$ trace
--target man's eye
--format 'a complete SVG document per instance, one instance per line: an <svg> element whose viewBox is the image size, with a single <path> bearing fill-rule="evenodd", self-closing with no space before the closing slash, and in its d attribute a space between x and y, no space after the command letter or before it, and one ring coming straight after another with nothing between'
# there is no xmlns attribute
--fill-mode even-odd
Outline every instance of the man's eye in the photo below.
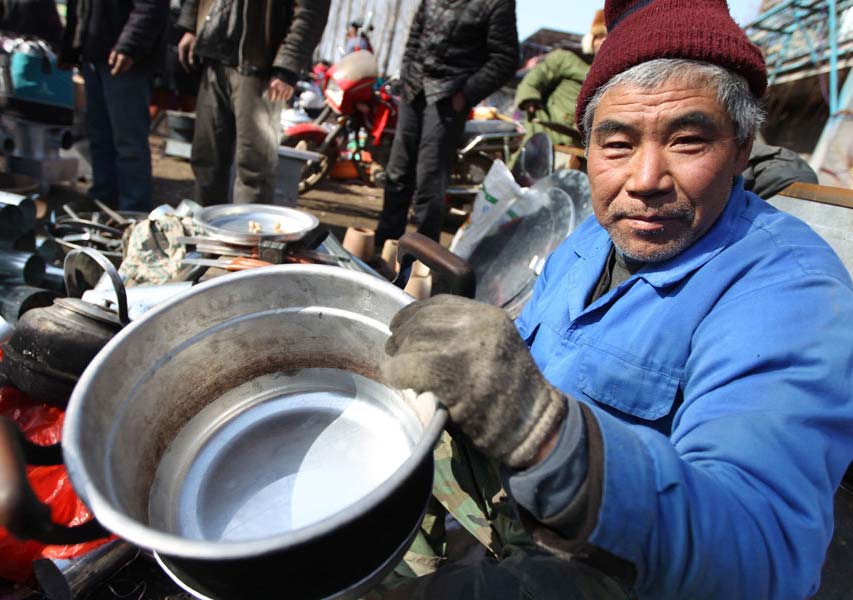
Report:
<svg viewBox="0 0 853 600"><path fill-rule="evenodd" d="M707 141L704 137L698 136L680 136L673 141L677 145L688 146L701 145L706 143Z"/></svg>
<svg viewBox="0 0 853 600"><path fill-rule="evenodd" d="M630 149L631 147L630 143L626 141L612 140L614 141L608 141L603 144L603 148L607 149L618 150L623 150Z"/></svg>

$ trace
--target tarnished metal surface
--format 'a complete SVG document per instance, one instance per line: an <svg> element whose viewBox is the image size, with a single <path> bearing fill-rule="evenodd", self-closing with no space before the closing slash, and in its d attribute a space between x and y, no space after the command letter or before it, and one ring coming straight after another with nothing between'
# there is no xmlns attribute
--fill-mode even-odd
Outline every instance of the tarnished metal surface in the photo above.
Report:
<svg viewBox="0 0 853 600"><path fill-rule="evenodd" d="M808 184L793 184L781 194L767 200L770 204L803 220L829 244L838 255L851 275L853 275L853 192L822 186L811 185L809 189L814 192L816 187L832 191L833 195L820 195L821 199L806 197L813 194L805 194L804 196L794 197L786 195L796 190L795 186L802 186ZM832 203L826 201L833 198L840 201L845 199L845 193L849 198L849 207L844 202Z"/></svg>

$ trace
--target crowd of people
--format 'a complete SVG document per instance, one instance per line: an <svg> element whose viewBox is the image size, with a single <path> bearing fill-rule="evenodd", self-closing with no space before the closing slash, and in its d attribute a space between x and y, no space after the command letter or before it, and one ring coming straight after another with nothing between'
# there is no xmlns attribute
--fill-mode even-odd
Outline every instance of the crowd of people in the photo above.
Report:
<svg viewBox="0 0 853 600"><path fill-rule="evenodd" d="M556 49L533 67L521 83L516 100L533 130L542 126L556 142L584 145L594 213L548 259L521 316L513 323L501 309L457 297L439 296L407 306L392 320L382 373L389 386L432 394L448 407L457 464L488 471L511 499L519 535L482 560L448 563L429 575L384 584L370 594L388 598L805 598L815 593L833 528L833 496L853 457L853 282L835 252L804 223L770 206L745 187L744 171L753 170L767 84L766 60L731 17L725 0L607 0L588 33L585 54ZM192 158L197 202L220 203L235 161L234 201L262 202L272 194L279 113L324 30L330 1L186 0L180 15L179 61L201 75ZM413 21L403 59L400 115L391 153L377 243L403 235L412 204L418 231L436 240L441 230L449 160L470 109L515 74L519 55L514 0L423 0ZM130 210L150 204L150 155L147 142L149 70L166 27L167 0L69 0L61 58L82 68L86 84L94 179L91 194ZM496 512L479 490L466 490L487 516ZM364 45L360 24L353 24L350 41Z"/></svg>

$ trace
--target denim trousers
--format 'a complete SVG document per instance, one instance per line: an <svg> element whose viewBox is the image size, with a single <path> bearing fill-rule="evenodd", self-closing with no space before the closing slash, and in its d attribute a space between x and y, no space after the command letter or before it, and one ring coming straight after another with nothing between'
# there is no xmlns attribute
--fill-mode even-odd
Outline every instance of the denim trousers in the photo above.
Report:
<svg viewBox="0 0 853 600"><path fill-rule="evenodd" d="M93 175L93 181L88 197L99 199L122 210L149 212L152 206L151 154L149 144L150 118L149 114L150 82L148 74L138 69L133 69L116 76L111 76L109 64L85 62L82 69L85 82L86 100L86 121L90 145Z"/></svg>

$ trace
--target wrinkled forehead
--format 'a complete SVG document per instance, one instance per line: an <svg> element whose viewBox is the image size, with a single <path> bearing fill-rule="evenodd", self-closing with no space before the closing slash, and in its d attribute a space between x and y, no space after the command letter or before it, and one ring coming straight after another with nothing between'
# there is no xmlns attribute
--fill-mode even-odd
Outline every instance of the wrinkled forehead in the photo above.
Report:
<svg viewBox="0 0 853 600"><path fill-rule="evenodd" d="M643 130L665 133L690 128L725 134L734 133L734 124L725 107L719 99L715 89L693 80L678 78L671 78L656 86L645 86L628 82L613 86L604 93L596 110L592 126L592 135L615 132L621 130L637 132Z"/></svg>

